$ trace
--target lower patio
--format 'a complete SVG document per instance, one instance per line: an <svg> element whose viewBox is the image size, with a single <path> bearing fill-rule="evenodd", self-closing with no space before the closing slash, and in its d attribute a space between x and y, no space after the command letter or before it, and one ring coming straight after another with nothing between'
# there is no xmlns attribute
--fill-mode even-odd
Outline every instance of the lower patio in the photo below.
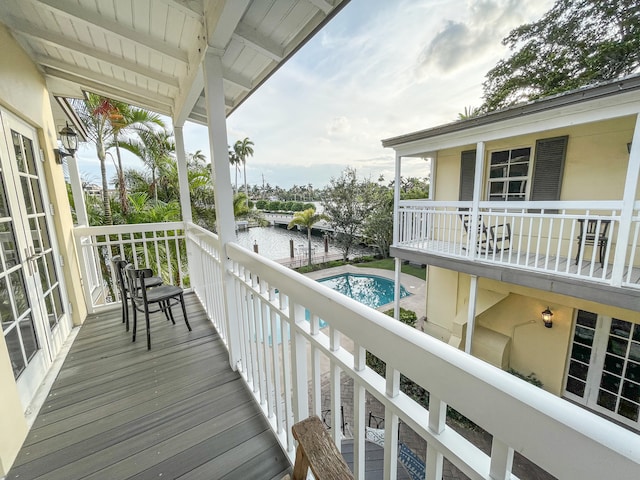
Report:
<svg viewBox="0 0 640 480"><path fill-rule="evenodd" d="M176 315L176 325L172 325L157 313L152 319L152 348L148 352L141 330L136 343L132 343L130 332L126 332L117 309L89 316L80 330L7 479L144 479L155 478L188 479L204 478L228 479L233 478L280 479L290 471L290 463L240 375L230 369L227 351L195 295L186 295L187 312L193 331L189 332L183 322L181 313Z"/></svg>

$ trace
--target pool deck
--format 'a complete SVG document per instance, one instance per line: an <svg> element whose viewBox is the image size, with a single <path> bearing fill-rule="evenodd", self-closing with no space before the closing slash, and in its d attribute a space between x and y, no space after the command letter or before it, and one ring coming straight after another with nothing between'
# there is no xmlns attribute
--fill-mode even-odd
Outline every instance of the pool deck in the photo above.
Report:
<svg viewBox="0 0 640 480"><path fill-rule="evenodd" d="M401 285L412 294L400 300L400 306L406 309L413 310L419 319L426 315L426 306L425 281L412 275L401 273ZM304 275L315 280L334 276L347 273L364 275L370 274L394 280L395 276L394 271L382 269L361 267L350 265L344 265L327 269L311 272ZM393 302L378 308L379 311L384 311L393 308Z"/></svg>

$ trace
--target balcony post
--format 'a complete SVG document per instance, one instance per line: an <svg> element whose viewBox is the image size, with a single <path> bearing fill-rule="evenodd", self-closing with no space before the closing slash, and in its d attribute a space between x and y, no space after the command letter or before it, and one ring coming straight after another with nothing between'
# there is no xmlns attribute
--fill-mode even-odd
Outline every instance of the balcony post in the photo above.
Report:
<svg viewBox="0 0 640 480"><path fill-rule="evenodd" d="M222 255L223 287L223 313L225 318L219 320L227 323L229 360L232 369L237 369L238 363L241 359L239 328L238 324L240 320L236 306L235 282L230 274L230 261L226 255L226 245L231 242L236 241L235 222L233 208L233 194L230 175L225 105L223 85L222 64L221 58L213 53L207 53L204 58L203 67L210 150L212 161L212 171L215 188L215 202L217 231L222 249L225 253Z"/></svg>
<svg viewBox="0 0 640 480"><path fill-rule="evenodd" d="M468 234L470 238L469 251L469 257L472 261L477 256L478 234L478 225L480 215L479 208L482 192L482 183L484 176L484 166L485 146L484 142L477 142L476 151L476 157L475 172L472 205L469 232Z"/></svg>
<svg viewBox="0 0 640 480"><path fill-rule="evenodd" d="M640 174L640 113L636 117L636 121L629 159L624 189L622 207L620 214L620 223L618 231L614 255L614 261L611 276L611 281L613 286L621 286L623 278L627 253L631 232L631 223L632 219L636 193Z"/></svg>
<svg viewBox="0 0 640 480"><path fill-rule="evenodd" d="M401 156L396 153L395 162L395 171L394 194L394 210L393 233L393 245L398 245L400 240L400 221L399 208L400 194L401 172Z"/></svg>
<svg viewBox="0 0 640 480"><path fill-rule="evenodd" d="M192 222L192 214L187 167L187 162L184 144L183 127L181 126L174 126L174 132L176 153L179 185L180 201L181 206L182 220L186 223Z"/></svg>
<svg viewBox="0 0 640 480"><path fill-rule="evenodd" d="M88 217L86 209L84 193L76 159L75 154L68 157L68 161L67 162L71 187L78 226L79 225L89 226Z"/></svg>
<svg viewBox="0 0 640 480"><path fill-rule="evenodd" d="M477 276L471 274L470 279L471 279L470 284L469 296L468 313L465 341L465 353L472 355L472 341L474 330L476 306L477 290Z"/></svg>

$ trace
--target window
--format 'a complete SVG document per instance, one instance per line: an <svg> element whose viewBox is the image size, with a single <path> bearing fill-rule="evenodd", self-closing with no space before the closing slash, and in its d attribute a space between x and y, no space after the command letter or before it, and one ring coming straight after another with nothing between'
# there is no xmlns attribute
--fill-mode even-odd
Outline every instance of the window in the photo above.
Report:
<svg viewBox="0 0 640 480"><path fill-rule="evenodd" d="M593 313L579 310L576 319L572 344L567 371L565 393L567 397L635 428L640 428L640 325L614 318L599 316Z"/></svg>
<svg viewBox="0 0 640 480"><path fill-rule="evenodd" d="M526 200L531 151L530 147L508 150L492 152L490 157L489 174L489 183L488 187L490 201L522 201Z"/></svg>

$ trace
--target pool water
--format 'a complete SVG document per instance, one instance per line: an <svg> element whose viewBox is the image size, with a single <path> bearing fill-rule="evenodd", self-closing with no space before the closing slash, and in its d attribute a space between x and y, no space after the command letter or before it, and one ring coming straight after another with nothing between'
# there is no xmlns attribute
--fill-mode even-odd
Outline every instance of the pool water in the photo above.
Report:
<svg viewBox="0 0 640 480"><path fill-rule="evenodd" d="M394 301L394 281L389 279L373 275L347 273L321 279L318 282L355 300L365 305L375 308L388 304ZM402 286L400 286L400 299L410 295L408 291Z"/></svg>

